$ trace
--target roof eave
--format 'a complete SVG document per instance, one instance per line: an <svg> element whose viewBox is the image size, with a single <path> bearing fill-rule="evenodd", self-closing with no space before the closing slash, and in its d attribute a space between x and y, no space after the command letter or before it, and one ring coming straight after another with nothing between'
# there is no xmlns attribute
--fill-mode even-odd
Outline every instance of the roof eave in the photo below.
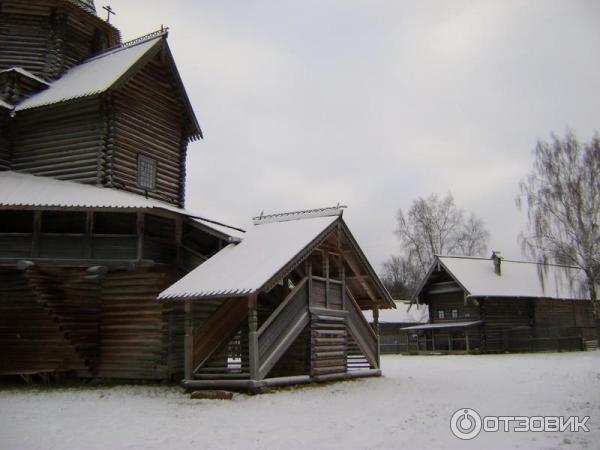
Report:
<svg viewBox="0 0 600 450"><path fill-rule="evenodd" d="M392 297L383 284L362 250L343 219L340 215L339 221L346 236L353 247L353 249L359 257L380 293L384 302L384 306L386 306L390 309L395 309L396 305Z"/></svg>

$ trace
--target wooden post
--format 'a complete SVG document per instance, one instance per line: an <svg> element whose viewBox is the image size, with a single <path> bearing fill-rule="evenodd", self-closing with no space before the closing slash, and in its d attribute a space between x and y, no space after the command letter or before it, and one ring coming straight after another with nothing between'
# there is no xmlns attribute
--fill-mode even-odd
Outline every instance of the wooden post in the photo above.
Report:
<svg viewBox="0 0 600 450"><path fill-rule="evenodd" d="M452 349L452 344L451 333L449 330L448 335L448 353L451 353Z"/></svg>
<svg viewBox="0 0 600 450"><path fill-rule="evenodd" d="M342 286L342 310L347 310L346 301L347 303L346 292L346 284L345 273L345 269L340 259L340 271Z"/></svg>
<svg viewBox="0 0 600 450"><path fill-rule="evenodd" d="M259 381L259 367L260 363L259 359L258 338L257 330L258 328L257 303L257 295L255 294L248 297L248 316L249 338L249 362L250 380Z"/></svg>
<svg viewBox="0 0 600 450"><path fill-rule="evenodd" d="M137 260L140 261L143 259L143 246L144 224L144 213L138 210L137 215L137 232L138 236L137 251Z"/></svg>
<svg viewBox="0 0 600 450"><path fill-rule="evenodd" d="M376 354L377 368L381 367L380 366L380 338L379 315L379 311L377 305L374 305L373 310L373 315L374 329L376 336Z"/></svg>
<svg viewBox="0 0 600 450"><path fill-rule="evenodd" d="M176 250L176 267L182 267L183 259L182 249L183 227L183 222L180 216L175 219L175 223L176 229L175 228Z"/></svg>
<svg viewBox="0 0 600 450"><path fill-rule="evenodd" d="M326 308L329 308L329 289L330 285L329 278L329 254L325 249L323 252L323 266L324 276L326 280L325 285L325 304Z"/></svg>
<svg viewBox="0 0 600 450"><path fill-rule="evenodd" d="M92 258L92 237L94 225L93 224L94 217L92 212L88 211L86 214L86 227L84 241L84 258L89 259L87 258Z"/></svg>
<svg viewBox="0 0 600 450"><path fill-rule="evenodd" d="M193 359L194 351L194 341L193 306L192 300L185 300L184 309L185 332L184 345L184 376L186 380L193 380L194 363Z"/></svg>
<svg viewBox="0 0 600 450"><path fill-rule="evenodd" d="M468 354L470 351L469 334L467 330L465 333L466 351Z"/></svg>
<svg viewBox="0 0 600 450"><path fill-rule="evenodd" d="M32 248L31 253L32 251L32 257L39 257L39 250L41 226L41 219L42 211L34 211L33 231Z"/></svg>
<svg viewBox="0 0 600 450"><path fill-rule="evenodd" d="M432 353L435 353L435 333L432 329L431 333L432 347Z"/></svg>
<svg viewBox="0 0 600 450"><path fill-rule="evenodd" d="M308 279L307 283L307 287L308 299L309 307L312 306L313 279L312 278L312 263L310 259L310 257L307 261L306 268L306 272Z"/></svg>

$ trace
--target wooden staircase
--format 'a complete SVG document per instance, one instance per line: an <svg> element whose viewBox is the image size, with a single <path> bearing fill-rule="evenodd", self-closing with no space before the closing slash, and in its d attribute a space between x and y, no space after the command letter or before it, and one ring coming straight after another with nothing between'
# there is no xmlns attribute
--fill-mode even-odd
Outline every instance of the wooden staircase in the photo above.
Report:
<svg viewBox="0 0 600 450"><path fill-rule="evenodd" d="M92 375L95 371L96 365L99 355L99 294L98 283L88 276L85 271L57 271L57 273L47 273L34 268L25 272L28 283L37 300L63 333L64 337L75 350L87 369L87 373L80 373L80 375Z"/></svg>
<svg viewBox="0 0 600 450"><path fill-rule="evenodd" d="M247 319L248 315L248 306L245 299L236 298L225 300L212 316L203 324L200 332L194 334L193 359L194 372L202 371L204 365L216 354L226 348Z"/></svg>
<svg viewBox="0 0 600 450"><path fill-rule="evenodd" d="M38 290L34 289L35 282L22 272L8 271L0 273L0 373L45 373L75 370L80 374L89 376L91 367L85 360L83 353L77 349L67 330L69 326L54 309L49 299L43 298Z"/></svg>
<svg viewBox="0 0 600 450"><path fill-rule="evenodd" d="M350 292L346 291L348 300L346 303L348 314L347 329L351 339L349 343L349 349L347 359L348 370L356 369L367 368L367 364L372 368L379 368L378 347L378 339L376 334L362 313L357 303Z"/></svg>
<svg viewBox="0 0 600 450"><path fill-rule="evenodd" d="M265 378L271 370L299 336L309 323L307 278L304 278L287 296L258 330L259 367L258 372L259 379Z"/></svg>

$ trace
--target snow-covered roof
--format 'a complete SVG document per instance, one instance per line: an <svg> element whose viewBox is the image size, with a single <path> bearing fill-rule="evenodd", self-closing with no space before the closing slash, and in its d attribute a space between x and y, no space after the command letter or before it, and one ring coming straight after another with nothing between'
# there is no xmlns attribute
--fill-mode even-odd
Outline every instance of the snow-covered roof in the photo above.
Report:
<svg viewBox="0 0 600 450"><path fill-rule="evenodd" d="M410 305L410 301L395 300L396 309L379 310L379 323L426 323L429 319L428 305ZM365 317L369 322L373 322L373 315L371 310L365 310L363 313Z"/></svg>
<svg viewBox="0 0 600 450"><path fill-rule="evenodd" d="M11 110L14 106L9 103L6 102L0 99L0 107Z"/></svg>
<svg viewBox="0 0 600 450"><path fill-rule="evenodd" d="M241 243L229 245L159 295L159 300L224 296L245 296L256 292L290 263L306 248L326 232L338 220L337 216L310 218L301 220L267 223L255 226L246 232Z"/></svg>
<svg viewBox="0 0 600 450"><path fill-rule="evenodd" d="M62 77L50 84L49 88L25 100L16 107L16 111L24 110L99 94L106 91L127 74L130 68L157 45L162 40L162 34L158 36L133 45L126 45L92 58L66 72Z"/></svg>
<svg viewBox="0 0 600 450"><path fill-rule="evenodd" d="M63 181L55 179L10 171L1 171L0 176L0 206L23 207L54 207L77 208L107 208L130 209L161 209L196 218L198 222L218 233L228 236L233 236L227 230L226 226L214 224L201 216L161 201L151 199L135 194L110 188L100 187L68 181ZM239 232L232 231L237 236Z"/></svg>
<svg viewBox="0 0 600 450"><path fill-rule="evenodd" d="M580 288L580 283L582 271L576 268L554 265L542 265L535 263L506 260L501 260L501 276L495 273L493 260L485 258L440 256L436 258L442 265L467 292L472 297L518 297L559 299L572 300L590 298ZM540 272L544 273L544 277L540 277Z"/></svg>

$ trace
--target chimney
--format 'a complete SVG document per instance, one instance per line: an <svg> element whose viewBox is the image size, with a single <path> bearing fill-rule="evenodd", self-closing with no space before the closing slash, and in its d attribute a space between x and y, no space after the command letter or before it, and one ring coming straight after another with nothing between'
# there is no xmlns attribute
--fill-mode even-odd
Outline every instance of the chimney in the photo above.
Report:
<svg viewBox="0 0 600 450"><path fill-rule="evenodd" d="M501 263L504 258L502 256L501 252L497 251L493 251L491 259L492 259L494 266L494 271L496 275L501 276Z"/></svg>

